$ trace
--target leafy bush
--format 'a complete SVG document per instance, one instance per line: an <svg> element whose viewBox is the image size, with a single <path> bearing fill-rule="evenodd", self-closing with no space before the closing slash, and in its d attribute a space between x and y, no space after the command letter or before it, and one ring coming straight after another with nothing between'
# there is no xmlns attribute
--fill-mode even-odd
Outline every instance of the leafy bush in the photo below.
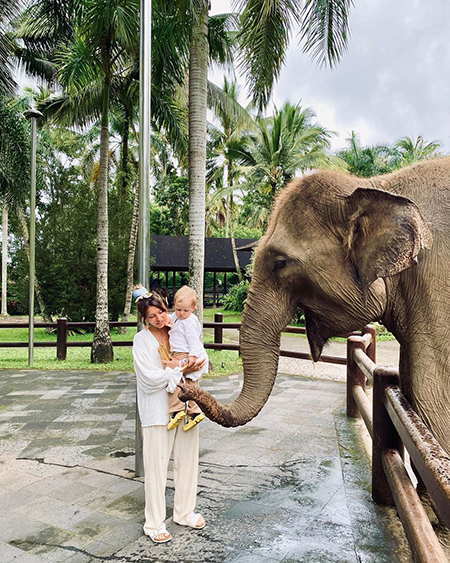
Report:
<svg viewBox="0 0 450 563"><path fill-rule="evenodd" d="M299 307L296 311L294 316L290 324L297 326L301 326L304 327L305 325L305 318L303 312Z"/></svg>
<svg viewBox="0 0 450 563"><path fill-rule="evenodd" d="M246 279L231 287L224 299L223 309L228 310L242 312L244 309L247 298L248 289L250 284Z"/></svg>

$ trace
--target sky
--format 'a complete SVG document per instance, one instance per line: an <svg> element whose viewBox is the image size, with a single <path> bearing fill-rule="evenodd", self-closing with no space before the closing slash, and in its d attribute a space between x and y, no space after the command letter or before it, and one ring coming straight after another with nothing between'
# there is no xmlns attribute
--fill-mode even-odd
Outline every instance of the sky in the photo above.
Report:
<svg viewBox="0 0 450 563"><path fill-rule="evenodd" d="M304 54L296 36L292 37L286 63L274 91L273 102L278 108L286 101L314 109L320 124L340 135L333 140L333 149L344 147L352 129L359 134L362 145L393 143L402 137L422 135L426 141L438 140L445 151L450 153L450 2L446 0L427 2L420 0L355 0L349 16L351 34L349 39L348 48L341 61L333 70L326 68L319 69L309 56ZM231 11L229 0L212 0L211 14ZM221 73L215 71L209 78L220 86L223 81ZM241 103L245 102L245 78L239 78L243 89Z"/></svg>

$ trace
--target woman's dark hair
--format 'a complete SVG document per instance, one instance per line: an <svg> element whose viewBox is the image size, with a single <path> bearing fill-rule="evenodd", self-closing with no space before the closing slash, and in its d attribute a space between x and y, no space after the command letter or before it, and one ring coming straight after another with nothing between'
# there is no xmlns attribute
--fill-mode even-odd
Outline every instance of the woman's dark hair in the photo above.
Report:
<svg viewBox="0 0 450 563"><path fill-rule="evenodd" d="M167 312L167 307L160 295L154 292L150 297L143 297L138 300L136 305L138 313L138 318L139 322L145 323L147 309L152 306L158 308L162 311Z"/></svg>

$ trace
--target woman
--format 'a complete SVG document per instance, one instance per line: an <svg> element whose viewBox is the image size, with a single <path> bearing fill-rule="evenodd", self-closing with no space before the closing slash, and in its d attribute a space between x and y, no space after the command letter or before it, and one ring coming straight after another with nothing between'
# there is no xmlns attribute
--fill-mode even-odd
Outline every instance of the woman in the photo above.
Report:
<svg viewBox="0 0 450 563"><path fill-rule="evenodd" d="M174 453L174 478L175 490L173 519L175 523L197 529L205 527L204 517L195 513L198 475L199 433L198 425L187 432L183 432L180 426L168 432L167 425L169 420L168 393L173 393L183 374L196 381L201 375L204 362L197 362L192 368L181 371L178 360L170 360L164 369L158 349L162 342L169 349L167 308L159 295L155 293L148 293L146 289L141 287L132 293L136 297L139 320L145 325L145 329L138 332L133 339L133 356L137 382L137 400L143 436L143 459L145 475L145 517L144 532L156 543L165 543L172 538L165 526L166 513L165 492L169 460L172 452Z"/></svg>

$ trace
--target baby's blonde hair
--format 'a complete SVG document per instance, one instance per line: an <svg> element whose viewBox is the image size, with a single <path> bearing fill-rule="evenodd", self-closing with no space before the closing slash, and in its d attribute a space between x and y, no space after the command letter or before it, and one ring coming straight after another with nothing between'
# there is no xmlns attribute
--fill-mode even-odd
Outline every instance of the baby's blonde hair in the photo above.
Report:
<svg viewBox="0 0 450 563"><path fill-rule="evenodd" d="M195 290L187 286L183 286L175 293L174 298L174 305L179 301L183 300L187 300L191 299L191 306L195 307L197 302L197 295Z"/></svg>

